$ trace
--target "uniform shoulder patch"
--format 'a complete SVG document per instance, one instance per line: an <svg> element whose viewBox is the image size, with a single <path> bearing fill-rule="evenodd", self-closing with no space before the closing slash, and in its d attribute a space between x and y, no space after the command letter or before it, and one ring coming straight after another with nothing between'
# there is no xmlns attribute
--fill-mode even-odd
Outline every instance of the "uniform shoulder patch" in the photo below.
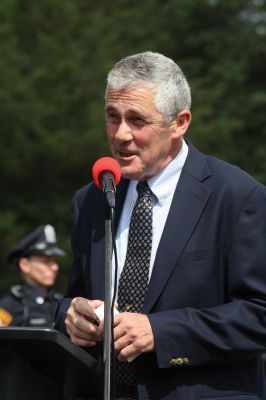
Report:
<svg viewBox="0 0 266 400"><path fill-rule="evenodd" d="M9 326L13 319L13 316L6 310L2 308L0 308L0 327L4 327Z"/></svg>

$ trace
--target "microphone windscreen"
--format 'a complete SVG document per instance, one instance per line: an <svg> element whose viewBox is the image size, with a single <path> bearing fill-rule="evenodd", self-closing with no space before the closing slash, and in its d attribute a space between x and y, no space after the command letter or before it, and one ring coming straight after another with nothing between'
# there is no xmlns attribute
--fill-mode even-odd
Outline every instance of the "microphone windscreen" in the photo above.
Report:
<svg viewBox="0 0 266 400"><path fill-rule="evenodd" d="M115 186L117 186L121 178L121 168L119 164L114 158L108 157L102 157L95 162L92 168L92 174L95 185L100 189L101 189L101 184L99 180L100 176L102 172L106 171L110 172L114 176L114 180Z"/></svg>

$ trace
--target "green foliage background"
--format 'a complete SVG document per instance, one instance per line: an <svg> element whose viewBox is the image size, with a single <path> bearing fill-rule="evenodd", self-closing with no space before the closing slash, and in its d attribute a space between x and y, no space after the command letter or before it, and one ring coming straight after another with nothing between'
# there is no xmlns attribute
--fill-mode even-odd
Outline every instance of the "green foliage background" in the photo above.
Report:
<svg viewBox="0 0 266 400"><path fill-rule="evenodd" d="M59 290L65 290L67 272L71 259L69 240L69 218L71 198L75 190L91 179L91 166L98 157L110 154L105 138L103 103L106 74L113 64L123 56L147 50L158 51L174 59L185 72L191 85L193 102L193 122L188 134L193 143L203 151L237 164L261 182L266 184L266 141L265 120L266 98L265 86L266 56L266 6L264 0L147 0L143 1L115 0L110 1L68 0L1 0L0 7L0 156L1 179L0 202L0 256L1 270L0 293L4 293L17 279L17 268L6 263L6 254L9 248L27 233L42 223L51 223L56 227L59 243L69 254L62 261L62 266L57 285Z"/></svg>

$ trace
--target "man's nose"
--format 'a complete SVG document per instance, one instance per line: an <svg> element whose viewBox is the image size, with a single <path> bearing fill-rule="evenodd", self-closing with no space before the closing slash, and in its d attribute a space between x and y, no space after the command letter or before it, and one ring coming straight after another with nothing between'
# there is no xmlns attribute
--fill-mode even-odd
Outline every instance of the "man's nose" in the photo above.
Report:
<svg viewBox="0 0 266 400"><path fill-rule="evenodd" d="M123 120L121 120L121 122L115 134L115 138L116 140L125 141L129 141L133 139L131 128L127 122Z"/></svg>

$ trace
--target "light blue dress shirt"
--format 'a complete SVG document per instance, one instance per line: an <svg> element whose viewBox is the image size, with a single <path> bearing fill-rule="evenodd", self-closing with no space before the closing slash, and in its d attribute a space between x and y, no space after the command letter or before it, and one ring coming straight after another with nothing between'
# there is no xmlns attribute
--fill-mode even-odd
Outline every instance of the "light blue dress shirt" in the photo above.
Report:
<svg viewBox="0 0 266 400"><path fill-rule="evenodd" d="M153 194L153 233L151 257L150 263L149 278L151 275L157 250L163 231L177 184L188 153L188 147L184 140L181 149L175 158L155 176L154 176L147 181ZM118 264L117 281L118 282L125 262L128 238L129 228L131 216L137 197L137 191L136 189L137 181L132 180L129 184L116 235L116 243ZM113 256L112 264L113 276L113 285L114 281L115 261Z"/></svg>

